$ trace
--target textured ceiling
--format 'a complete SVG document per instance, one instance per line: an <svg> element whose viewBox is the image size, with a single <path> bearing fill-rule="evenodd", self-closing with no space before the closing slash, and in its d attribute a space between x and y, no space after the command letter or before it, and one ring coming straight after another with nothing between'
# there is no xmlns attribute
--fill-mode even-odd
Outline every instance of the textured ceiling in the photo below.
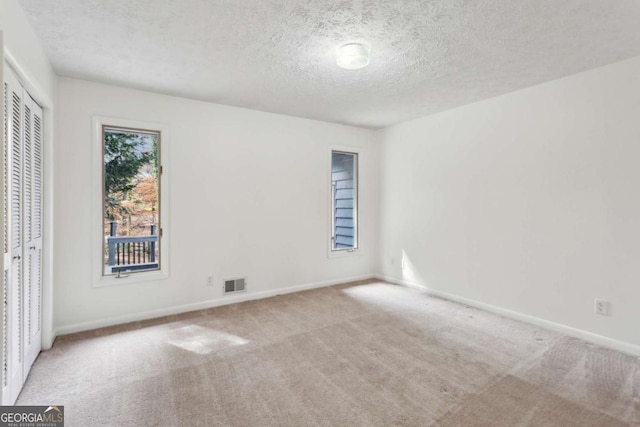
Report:
<svg viewBox="0 0 640 427"><path fill-rule="evenodd" d="M220 103L359 126L377 128L459 106L627 58L640 55L640 1L636 0L390 0L20 0L58 74ZM336 47L347 41L363 41L371 46L371 65L352 72L336 67Z"/></svg>

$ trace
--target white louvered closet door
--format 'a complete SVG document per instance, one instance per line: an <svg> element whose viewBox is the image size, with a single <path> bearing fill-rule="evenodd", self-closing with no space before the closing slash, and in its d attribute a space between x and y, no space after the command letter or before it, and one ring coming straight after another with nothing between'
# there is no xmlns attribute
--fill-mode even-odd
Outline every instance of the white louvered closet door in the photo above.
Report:
<svg viewBox="0 0 640 427"><path fill-rule="evenodd" d="M8 377L9 367L9 343L8 339L9 333L9 313L8 309L9 291L9 279L11 271L11 256L9 248L9 236L8 211L10 207L8 202L9 196L9 156L8 145L10 140L9 135L9 123L11 118L8 83L3 81L3 139L4 143L2 148L3 166L3 250L4 261L3 264L4 268L2 278L2 288L4 309L2 323L3 332L2 375L2 405L8 404L8 396L10 392Z"/></svg>
<svg viewBox="0 0 640 427"><path fill-rule="evenodd" d="M24 241L23 247L24 259L23 297L24 305L23 331L24 343L24 375L25 379L41 348L41 330L40 326L41 298L41 271L42 235L41 231L42 205L42 109L25 91L24 116L23 161L23 219Z"/></svg>
<svg viewBox="0 0 640 427"><path fill-rule="evenodd" d="M3 345L2 405L14 404L30 368L41 349L41 318L42 208L42 110L31 98L10 70L5 68L5 80L3 84L4 122L4 144L3 149L4 183L3 193L4 201L4 252L3 293L5 308L3 322Z"/></svg>
<svg viewBox="0 0 640 427"><path fill-rule="evenodd" d="M5 140L5 150L8 158L7 165L8 179L7 198L8 218L6 218L8 250L5 254L5 268L9 268L5 275L5 287L7 294L7 333L6 378L7 386L3 398L5 404L13 404L19 393L24 380L22 335L23 319L22 275L23 270L22 257L22 187L23 89L12 74L5 72L6 86L6 94L7 132Z"/></svg>

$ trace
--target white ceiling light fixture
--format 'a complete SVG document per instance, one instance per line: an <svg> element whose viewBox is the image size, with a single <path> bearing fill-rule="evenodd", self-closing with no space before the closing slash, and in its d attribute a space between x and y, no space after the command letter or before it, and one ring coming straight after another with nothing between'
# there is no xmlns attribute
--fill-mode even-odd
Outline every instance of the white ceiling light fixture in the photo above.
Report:
<svg viewBox="0 0 640 427"><path fill-rule="evenodd" d="M337 65L343 69L352 70L360 69L367 66L370 61L370 52L368 47L360 43L348 43L340 46L337 51Z"/></svg>

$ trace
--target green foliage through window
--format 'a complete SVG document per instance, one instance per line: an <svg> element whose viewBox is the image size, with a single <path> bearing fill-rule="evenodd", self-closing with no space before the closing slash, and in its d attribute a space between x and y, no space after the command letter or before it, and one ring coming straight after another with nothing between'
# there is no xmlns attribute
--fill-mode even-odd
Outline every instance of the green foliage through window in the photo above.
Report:
<svg viewBox="0 0 640 427"><path fill-rule="evenodd" d="M116 220L131 213L130 207L122 202L131 197L131 193L138 183L138 177L145 172L145 167L151 168L150 173L157 179L158 162L157 135L153 135L141 133L123 133L122 131L106 129L104 133L104 180L105 188L105 214L108 220Z"/></svg>
<svg viewBox="0 0 640 427"><path fill-rule="evenodd" d="M105 238L104 253L104 275L159 269L160 253L159 224L160 178L159 155L160 133L104 126L103 131L103 174L104 182L103 229Z"/></svg>

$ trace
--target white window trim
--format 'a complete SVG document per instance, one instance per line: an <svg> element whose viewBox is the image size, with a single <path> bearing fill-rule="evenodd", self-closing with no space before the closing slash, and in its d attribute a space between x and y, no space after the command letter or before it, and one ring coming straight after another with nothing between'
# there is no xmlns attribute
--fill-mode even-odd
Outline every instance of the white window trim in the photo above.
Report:
<svg viewBox="0 0 640 427"><path fill-rule="evenodd" d="M169 158L170 138L168 126L164 124L131 120L102 116L92 116L92 191L91 227L92 241L93 287L100 287L130 284L149 281L167 279L169 275L169 243L170 239L169 224ZM104 240L103 229L103 146L103 126L153 130L161 133L160 147L160 163L162 170L160 177L160 222L159 227L162 231L160 257L160 269L155 271L128 273L128 277L103 276L103 269L104 258L103 251Z"/></svg>
<svg viewBox="0 0 640 427"><path fill-rule="evenodd" d="M333 145L329 147L328 155L327 176L326 180L328 194L327 198L328 202L327 214L328 223L327 230L327 254L328 258L342 258L362 255L360 232L361 219L360 198L361 191L360 190L362 171L362 167L364 154L364 150L359 147L341 146ZM337 151L340 152L357 154L356 181L356 199L355 203L356 211L356 218L355 222L356 228L356 248L352 249L333 249L332 241L333 227L333 194L331 185L332 179L332 153Z"/></svg>

